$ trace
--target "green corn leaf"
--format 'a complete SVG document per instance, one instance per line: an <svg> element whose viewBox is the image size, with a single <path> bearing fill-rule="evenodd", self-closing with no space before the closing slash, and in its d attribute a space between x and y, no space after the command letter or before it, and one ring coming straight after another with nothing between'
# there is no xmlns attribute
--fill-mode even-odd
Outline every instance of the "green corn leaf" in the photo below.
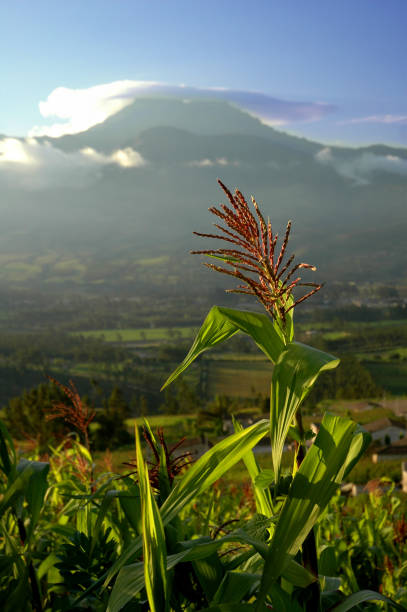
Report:
<svg viewBox="0 0 407 612"><path fill-rule="evenodd" d="M198 581L201 586L207 600L212 601L220 583L221 583L224 575L224 569L216 551L211 555L209 555L202 559L198 559L193 562L194 573Z"/></svg>
<svg viewBox="0 0 407 612"><path fill-rule="evenodd" d="M257 481L260 471L253 451L251 449L242 457L245 465L251 479L255 497L256 507L258 513L271 518L273 512L271 500L269 492L258 486ZM233 424L236 433L243 430L242 425L233 418Z"/></svg>
<svg viewBox="0 0 407 612"><path fill-rule="evenodd" d="M282 563L282 559L287 559L286 555L295 555L339 486L347 467L359 457L363 451L365 443L363 433L359 431L357 424L347 418L326 414L318 434L294 478L281 511L267 556L262 581L260 601L263 601L272 584L283 573L287 562Z"/></svg>
<svg viewBox="0 0 407 612"><path fill-rule="evenodd" d="M21 459L16 469L16 475L13 481L8 487L0 504L0 517L10 507L17 504L25 495L30 509L30 523L28 533L30 535L38 520L43 503L45 492L47 488L47 476L49 469L49 464L44 462L32 461Z"/></svg>
<svg viewBox="0 0 407 612"><path fill-rule="evenodd" d="M293 322L294 312L294 308L290 308L292 309L285 315L285 320L284 325L280 318L274 319L273 321L273 325L276 331L282 339L284 344L293 340L294 334L294 326ZM285 303L285 309L291 307L294 303L294 299L291 293Z"/></svg>
<svg viewBox="0 0 407 612"><path fill-rule="evenodd" d="M279 479L281 460L285 441L294 417L299 407L322 371L335 368L340 360L328 354L300 343L295 342L289 344L281 355L273 370L270 407L270 431L273 466L277 483Z"/></svg>
<svg viewBox="0 0 407 612"><path fill-rule="evenodd" d="M261 420L248 428L232 435L219 442L196 461L176 484L160 509L163 525L167 525L185 506L192 499L206 490L235 464L252 448L262 439L269 429L269 421ZM122 554L120 559L112 566L105 580L105 587L117 573L132 557L140 552L142 545L141 537L138 537Z"/></svg>
<svg viewBox="0 0 407 612"><path fill-rule="evenodd" d="M144 565L141 561L122 568L118 575L109 599L106 612L119 612L128 603L144 588Z"/></svg>
<svg viewBox="0 0 407 612"><path fill-rule="evenodd" d="M117 497L117 492L113 490L106 492L100 505L98 512L96 521L93 529L91 533L91 539L90 556L92 556L96 545L97 545L99 537L103 527L103 523L112 503Z"/></svg>
<svg viewBox="0 0 407 612"><path fill-rule="evenodd" d="M255 482L257 487L261 489L266 489L270 487L275 481L275 476L273 468L264 468L257 474Z"/></svg>
<svg viewBox="0 0 407 612"><path fill-rule="evenodd" d="M207 253L205 255L211 258L217 259L225 262L238 263L241 261L238 258L227 255L216 255Z"/></svg>
<svg viewBox="0 0 407 612"><path fill-rule="evenodd" d="M30 521L27 532L28 537L32 537L31 536L39 518L41 510L43 506L45 494L48 487L47 478L49 470L49 464L42 462L29 462L29 468L32 472L28 480L25 490L25 495L28 505L30 513Z"/></svg>
<svg viewBox="0 0 407 612"><path fill-rule="evenodd" d="M304 607L286 591L278 583L274 583L271 588L269 592L271 596L272 602L272 609L281 612L304 612ZM256 608L256 612L259 610Z"/></svg>
<svg viewBox="0 0 407 612"><path fill-rule="evenodd" d="M171 489L171 484L169 478L167 466L167 458L166 453L164 448L157 440L149 423L147 419L143 419L145 429L146 429L150 437L152 443L159 458L159 467L158 478L159 484L158 488L159 492L158 498L157 500L160 507L163 501L165 500L169 493Z"/></svg>
<svg viewBox="0 0 407 612"><path fill-rule="evenodd" d="M141 512L140 493L138 484L134 482L131 478L125 478L122 482L127 486L127 490L118 492L118 498L122 509L128 522L137 534L141 533Z"/></svg>
<svg viewBox="0 0 407 612"><path fill-rule="evenodd" d="M59 562L60 562L60 558L58 556L55 552L51 552L41 563L37 571L37 576L40 581L49 571L52 568Z"/></svg>
<svg viewBox="0 0 407 612"><path fill-rule="evenodd" d="M120 571L116 580L108 603L107 612L118 612L142 590L145 586L144 575L144 566L142 562L137 562L124 567ZM203 559L215 552L224 542L219 540L217 541L207 538L202 544L200 540L188 541L180 552L167 556L167 572L171 571L178 563Z"/></svg>
<svg viewBox="0 0 407 612"><path fill-rule="evenodd" d="M179 552L167 556L167 573L179 563L193 562L208 558L215 554L225 543L242 543L250 546L265 559L268 549L265 543L256 539L241 529L239 529L232 533L216 540L207 537L178 543ZM141 561L122 567L117 577L108 604L107 612L118 612L140 592L145 587L144 576L144 566ZM294 585L304 588L315 581L315 577L287 555L283 576Z"/></svg>
<svg viewBox="0 0 407 612"><path fill-rule="evenodd" d="M355 436L351 444L356 446L354 455L353 459L348 462L345 470L343 476L344 481L348 475L364 453L367 449L371 442L372 437L362 426L358 425L355 431L355 434L359 434L359 436ZM360 436L363 439L360 446Z"/></svg>
<svg viewBox="0 0 407 612"><path fill-rule="evenodd" d="M253 425L222 440L209 450L190 467L181 480L179 480L164 503L161 508L164 524L173 519L189 501L206 490L242 458L263 438L268 428L268 420L261 420Z"/></svg>
<svg viewBox="0 0 407 612"><path fill-rule="evenodd" d="M137 467L140 491L143 550L144 577L146 590L151 612L165 612L168 608L169 604L167 596L167 558L164 528L159 510L150 486L148 470L143 458L138 428L136 425L136 443Z"/></svg>
<svg viewBox="0 0 407 612"><path fill-rule="evenodd" d="M16 465L16 454L14 444L12 439L7 429L1 420L0 422L0 459L1 463L0 468L5 474L8 477L13 469L15 469Z"/></svg>
<svg viewBox="0 0 407 612"><path fill-rule="evenodd" d="M253 592L260 583L260 575L246 572L232 571L225 572L225 574L217 589L212 601L212 603L221 604L240 603Z"/></svg>
<svg viewBox="0 0 407 612"><path fill-rule="evenodd" d="M192 347L183 361L170 376L164 384L162 390L177 378L200 354L241 331L251 336L259 347L274 364L285 346L281 337L276 330L270 317L262 314L214 306L211 308L193 343Z"/></svg>
<svg viewBox="0 0 407 612"><path fill-rule="evenodd" d="M284 561L283 566L282 577L284 578L293 585L298 587L305 588L317 580L314 575L301 565L295 561L289 556L287 556Z"/></svg>
<svg viewBox="0 0 407 612"><path fill-rule="evenodd" d="M402 611L406 611L405 607L398 604L392 600L384 596L379 593L369 590L362 590L347 597L341 602L333 607L332 610L334 612L346 612L357 606L362 603L373 600L378 601L382 601L388 603L393 609Z"/></svg>

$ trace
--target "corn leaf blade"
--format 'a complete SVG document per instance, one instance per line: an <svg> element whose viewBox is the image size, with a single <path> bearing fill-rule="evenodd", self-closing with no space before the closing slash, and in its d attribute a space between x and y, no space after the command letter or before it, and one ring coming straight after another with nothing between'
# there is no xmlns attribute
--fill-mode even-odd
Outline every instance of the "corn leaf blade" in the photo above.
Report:
<svg viewBox="0 0 407 612"><path fill-rule="evenodd" d="M258 313L250 312L215 306L211 308L193 343L192 347L183 361L170 376L164 384L162 390L176 379L200 354L241 331L251 336L259 347L274 364L285 346L281 337L277 332L269 316Z"/></svg>
<svg viewBox="0 0 407 612"><path fill-rule="evenodd" d="M248 453L264 436L267 432L269 421L262 420L247 428L234 434L219 442L195 462L189 469L184 476L175 486L161 508L162 515L164 524L172 520L189 501L207 489L236 463Z"/></svg>
<svg viewBox="0 0 407 612"><path fill-rule="evenodd" d="M269 493L270 492L256 485L256 480L260 472L255 456L251 448L242 458L251 479L254 492L257 512L268 517L272 517L272 505ZM241 424L233 418L233 422L235 433L244 430Z"/></svg>
<svg viewBox="0 0 407 612"><path fill-rule="evenodd" d="M142 454L138 429L136 425L136 439L137 467L140 491L143 553L144 581L151 612L164 612L168 610L167 583L167 574L166 570L167 560L165 537L164 529L159 510L151 489L148 470Z"/></svg>
<svg viewBox="0 0 407 612"><path fill-rule="evenodd" d="M219 478L234 465L252 448L262 439L269 429L269 420L261 420L253 425L219 442L193 464L178 482L160 509L162 520L164 526L176 516L194 496L204 492ZM142 545L142 540L140 535L123 553L121 557L112 567L107 576L104 584L107 585L129 559L140 552Z"/></svg>
<svg viewBox="0 0 407 612"><path fill-rule="evenodd" d="M365 448L366 438L354 422L347 418L326 414L314 443L311 447L294 478L280 514L266 560L262 581L260 601L263 601L273 582L281 575L285 568L281 561L287 555L295 555L338 487L348 466L361 456Z"/></svg>
<svg viewBox="0 0 407 612"><path fill-rule="evenodd" d="M404 611L405 612L406 608L398 604L392 600L381 594L370 590L363 590L356 593L351 594L344 600L332 608L332 612L346 612L357 606L362 603L373 600L378 601L382 601L387 603L396 610Z"/></svg>
<svg viewBox="0 0 407 612"><path fill-rule="evenodd" d="M284 352L282 352L278 361L273 370L270 406L270 431L273 466L277 483L279 478L281 461L285 440L297 410L322 371L334 368L338 365L339 359L321 351L300 343L295 342L289 344Z"/></svg>

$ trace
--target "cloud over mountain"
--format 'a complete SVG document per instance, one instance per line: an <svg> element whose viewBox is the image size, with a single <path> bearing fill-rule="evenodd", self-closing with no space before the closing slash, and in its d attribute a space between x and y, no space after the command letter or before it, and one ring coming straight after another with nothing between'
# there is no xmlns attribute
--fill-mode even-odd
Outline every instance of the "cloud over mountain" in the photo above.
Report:
<svg viewBox="0 0 407 612"><path fill-rule="evenodd" d="M326 147L315 153L315 159L319 162L325 165L331 165L341 176L354 180L356 185L365 185L369 183L373 173L378 172L387 172L407 176L407 159L394 155L379 155L368 152L364 152L346 159L342 159L334 155L330 147Z"/></svg>
<svg viewBox="0 0 407 612"><path fill-rule="evenodd" d="M11 138L0 139L0 180L10 183L16 183L21 187L28 190L52 187L70 187L81 188L98 178L100 168L107 165L112 164L126 168L133 168L142 166L146 163L140 154L129 147L115 151L110 155L105 155L89 147L73 152L65 152L54 147L49 142L40 142L34 138L29 138L22 140Z"/></svg>
<svg viewBox="0 0 407 612"><path fill-rule="evenodd" d="M334 110L334 106L320 102L303 102L291 101L275 98L263 93L223 88L200 88L181 85L173 85L149 81L122 80L82 89L59 87L52 91L47 100L39 103L40 112L44 118L56 117L63 120L50 125L34 126L30 132L30 136L44 136L59 137L66 134L75 134L86 130L95 125L103 122L110 116L120 111L139 97L157 96L168 97L181 97L186 101L196 98L225 100L235 104L247 112L255 116L267 125L278 126L301 122L317 121Z"/></svg>

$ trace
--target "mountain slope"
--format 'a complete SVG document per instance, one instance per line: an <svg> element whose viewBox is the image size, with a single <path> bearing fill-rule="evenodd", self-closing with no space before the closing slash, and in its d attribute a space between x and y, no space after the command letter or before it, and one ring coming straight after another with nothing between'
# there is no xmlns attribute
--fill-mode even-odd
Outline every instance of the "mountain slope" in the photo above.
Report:
<svg viewBox="0 0 407 612"><path fill-rule="evenodd" d="M42 138L31 144L20 141L34 160L31 165L0 164L1 208L0 255L4 264L0 272L0 279L8 282L19 279L55 283L62 277L83 284L104 280L110 274L106 262L120 262L109 277L112 284L134 277L133 264L147 256L177 255L177 260L201 242L191 235L192 230L210 230L212 220L206 209L223 197L216 184L218 175L231 188L238 187L249 196L253 193L276 229L283 231L287 218L294 220L293 247L299 256L318 264L322 280L332 276L343 279L396 279L407 270L407 257L403 238L407 229L407 150L378 145L362 148L329 147L277 131L225 102L142 99L86 132L57 139ZM162 281L177 275L175 268L166 268Z"/></svg>

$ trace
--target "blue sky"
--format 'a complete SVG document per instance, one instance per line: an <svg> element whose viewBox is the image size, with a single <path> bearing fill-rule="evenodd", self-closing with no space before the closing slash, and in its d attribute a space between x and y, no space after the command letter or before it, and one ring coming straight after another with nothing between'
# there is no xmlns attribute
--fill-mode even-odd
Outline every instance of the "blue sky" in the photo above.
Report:
<svg viewBox="0 0 407 612"><path fill-rule="evenodd" d="M17 0L0 4L1 35L0 39L2 88L0 122L0 134L25 135L35 126L47 125L67 119L41 115L39 106L56 88L83 89L118 81L152 81L174 86L184 84L191 88L226 88L222 96L227 99L238 91L244 107L245 92L260 92L266 96L252 101L266 120L282 129L326 142L353 143L385 142L407 146L407 45L405 31L407 20L407 2L403 0L270 0L188 0L35 0ZM292 103L307 103L311 111L309 115L288 113L274 118L276 100Z"/></svg>

